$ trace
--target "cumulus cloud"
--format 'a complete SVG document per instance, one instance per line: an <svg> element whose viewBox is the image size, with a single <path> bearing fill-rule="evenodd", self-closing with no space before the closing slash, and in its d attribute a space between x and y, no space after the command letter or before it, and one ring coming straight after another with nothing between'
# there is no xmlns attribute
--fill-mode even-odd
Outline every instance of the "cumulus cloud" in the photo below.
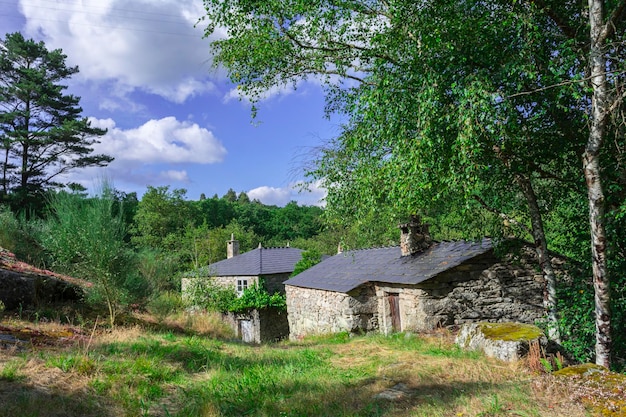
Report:
<svg viewBox="0 0 626 417"><path fill-rule="evenodd" d="M198 18L204 14L202 3L196 0L135 0L131 2L120 0L84 0L80 2L53 2L42 0L19 0L20 10L26 20L26 34L43 39L50 48L61 48L68 57L68 64L80 66L79 79L104 82L113 81L116 85L115 91L121 94L137 90L155 94L179 104L192 96L205 93L215 88L208 78L211 61L208 40L202 38L202 29L193 27Z"/></svg>
<svg viewBox="0 0 626 417"><path fill-rule="evenodd" d="M252 200L258 200L267 205L272 205L283 206L292 201L296 201L300 205L311 205L324 206L323 200L326 195L326 190L320 187L319 184L313 184L307 187L307 190L301 190L300 183L292 183L285 187L277 187L263 186L255 188L247 192L248 197Z"/></svg>
<svg viewBox="0 0 626 417"><path fill-rule="evenodd" d="M270 205L275 205L282 206L288 203L291 199L291 190L288 188L278 188L266 186L262 186L251 190L247 193L248 197L252 200L258 200L265 204Z"/></svg>
<svg viewBox="0 0 626 417"><path fill-rule="evenodd" d="M227 152L225 148L212 132L190 121L179 121L173 117L168 117L158 120L151 120L136 128L130 129L120 129L112 119L100 119L90 118L92 126L107 129L107 134L100 138L100 143L94 146L95 153L101 153L113 156L115 159L106 169L107 176L118 182L143 186L156 183L165 184L171 181L187 183L191 182L186 170L174 169L171 165L210 164L222 162ZM98 167L77 171L68 179L86 185L98 175Z"/></svg>
<svg viewBox="0 0 626 417"><path fill-rule="evenodd" d="M217 138L208 130L188 121L179 121L173 117L167 117L159 120L151 120L137 128L124 130L117 127L113 119L90 119L92 126L108 129L107 134L101 138L101 143L96 146L95 151L115 156L117 164L138 163L146 164L163 163L189 163L208 164L221 162L226 154L226 150Z"/></svg>

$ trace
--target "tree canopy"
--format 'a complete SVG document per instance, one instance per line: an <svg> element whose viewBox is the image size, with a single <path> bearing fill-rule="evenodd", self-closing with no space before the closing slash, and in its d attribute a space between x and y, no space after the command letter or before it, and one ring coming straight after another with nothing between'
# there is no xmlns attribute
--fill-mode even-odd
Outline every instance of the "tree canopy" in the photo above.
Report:
<svg viewBox="0 0 626 417"><path fill-rule="evenodd" d="M439 211L444 207L472 210L477 206L504 220L499 225L502 234L516 229L519 236L533 238L547 285L546 307L551 316L555 315L555 288L547 252L546 215L567 203L566 195L588 200L590 236L596 299L597 363L608 365L610 356L610 300L605 205L607 197L614 206L612 218L617 220L624 201L620 177L624 172L622 163L606 149L608 136L614 134L613 154L620 155L624 146L621 113L623 101L625 1L589 0L587 5L579 2L539 0L487 2L471 0L420 1L332 0L306 2L295 0L271 0L266 2L204 0L208 35L219 27L225 29L228 35L212 43L218 64L224 64L242 94L259 102L268 88L295 86L308 77L320 78L327 90L327 110L346 113L348 120L339 136L324 147L310 173L313 181L321 180L328 189L328 210L343 218L366 217L373 210L387 216ZM609 182L611 196L604 196L603 182Z"/></svg>

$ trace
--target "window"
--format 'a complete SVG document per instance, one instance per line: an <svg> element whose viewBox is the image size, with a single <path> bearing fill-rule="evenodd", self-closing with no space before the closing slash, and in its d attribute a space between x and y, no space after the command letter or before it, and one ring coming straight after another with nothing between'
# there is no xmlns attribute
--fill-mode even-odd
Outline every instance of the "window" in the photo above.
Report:
<svg viewBox="0 0 626 417"><path fill-rule="evenodd" d="M237 291L238 295L241 295L246 288L248 288L248 280L246 279L238 279L237 282Z"/></svg>

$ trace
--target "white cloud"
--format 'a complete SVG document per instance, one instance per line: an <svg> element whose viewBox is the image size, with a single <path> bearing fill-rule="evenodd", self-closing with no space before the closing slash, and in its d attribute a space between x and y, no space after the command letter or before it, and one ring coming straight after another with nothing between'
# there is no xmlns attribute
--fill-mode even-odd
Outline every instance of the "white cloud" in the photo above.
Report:
<svg viewBox="0 0 626 417"><path fill-rule="evenodd" d="M251 190L247 192L248 197L252 200L258 200L265 204L270 205L275 205L282 206L288 203L291 199L291 190L288 188L277 188L266 186L262 186Z"/></svg>
<svg viewBox="0 0 626 417"><path fill-rule="evenodd" d="M160 178L165 182L170 180L178 182L186 182L186 183L190 182L187 172L184 170L179 171L175 170L169 170L160 172Z"/></svg>
<svg viewBox="0 0 626 417"><path fill-rule="evenodd" d="M176 165L203 164L212 164L222 162L227 152L224 147L209 130L189 121L179 121L172 117L168 117L158 120L151 120L134 129L120 129L112 119L90 119L92 126L109 129L107 133L100 138L100 143L94 146L94 153L99 154L106 154L116 158L105 169L94 167L78 170L63 178L66 181L78 182L89 188L94 179L102 176L102 171L117 184L122 184L123 188L137 188L141 189L147 185L167 184L172 181L182 183L192 183L186 170L175 169Z"/></svg>
<svg viewBox="0 0 626 417"><path fill-rule="evenodd" d="M290 95L294 93L295 89L302 86L303 81L297 82L296 88L292 84L281 86L274 86L264 91L259 93L258 101L266 101L279 96L281 97ZM240 100L248 104L252 102L253 96L246 94L238 88L234 88L226 93L223 99L225 103L235 100Z"/></svg>
<svg viewBox="0 0 626 417"><path fill-rule="evenodd" d="M53 2L42 0L20 0L20 9L26 20L26 33L31 37L43 38L49 48L62 48L69 64L80 66L80 72L76 77L85 81L112 82L116 84L110 93L122 96L136 90L152 93L180 104L190 97L211 91L215 86L208 79L211 66L209 40L203 38L202 28L194 28L197 19L205 13L199 0L135 0L131 1L113 0L83 0L79 2Z"/></svg>
<svg viewBox="0 0 626 417"><path fill-rule="evenodd" d="M187 163L208 164L221 162L226 154L226 150L213 133L197 124L186 121L179 121L173 117L167 117L159 120L151 120L137 128L125 130L118 128L112 119L90 119L93 126L108 129L107 134L100 139L101 143L94 148L96 152L111 155L117 159L112 163L116 165L132 163L150 164L159 163Z"/></svg>
<svg viewBox="0 0 626 417"><path fill-rule="evenodd" d="M272 205L283 206L292 201L296 201L300 205L312 205L325 206L323 200L326 195L326 190L322 188L317 184L310 185L306 191L301 191L300 183L293 183L285 187L274 187L264 186L258 187L247 192L248 197L252 200L258 200L267 205Z"/></svg>

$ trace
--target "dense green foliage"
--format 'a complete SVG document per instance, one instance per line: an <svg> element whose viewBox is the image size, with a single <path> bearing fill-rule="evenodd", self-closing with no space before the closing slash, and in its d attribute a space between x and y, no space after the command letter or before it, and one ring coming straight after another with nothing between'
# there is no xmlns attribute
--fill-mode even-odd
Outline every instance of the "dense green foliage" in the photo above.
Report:
<svg viewBox="0 0 626 417"><path fill-rule="evenodd" d="M240 296L234 299L228 307L228 311L235 312L240 312L247 311L251 309L261 309L271 307L281 310L286 310L286 300L284 295L279 293L269 294L263 287L262 281L259 283L245 289Z"/></svg>
<svg viewBox="0 0 626 417"><path fill-rule="evenodd" d="M93 302L103 301L108 309L110 324L114 324L116 316L132 296L144 292L144 282L139 278L134 264L136 256L124 242L125 231L122 216L114 213L114 202L112 189L105 184L99 196L85 200L79 196L62 192L55 194L50 203L51 214L47 222L42 222L38 232L37 239L50 257L54 269L91 282L94 286L86 293Z"/></svg>
<svg viewBox="0 0 626 417"><path fill-rule="evenodd" d="M302 259L295 264L294 270L291 276L295 276L322 261L322 254L315 249L311 249L303 252L302 255Z"/></svg>

